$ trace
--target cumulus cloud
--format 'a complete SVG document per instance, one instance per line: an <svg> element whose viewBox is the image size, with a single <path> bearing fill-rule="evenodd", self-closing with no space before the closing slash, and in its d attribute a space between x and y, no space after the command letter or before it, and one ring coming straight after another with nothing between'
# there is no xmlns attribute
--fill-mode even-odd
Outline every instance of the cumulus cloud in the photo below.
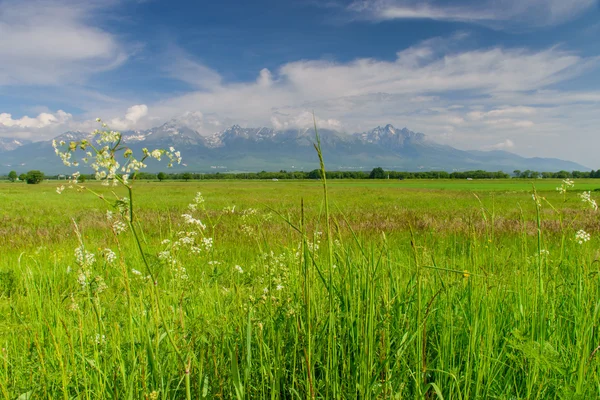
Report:
<svg viewBox="0 0 600 400"><path fill-rule="evenodd" d="M495 28L530 27L536 27L560 24L576 17L596 4L595 0L484 0L477 2L471 2L461 1L449 3L441 0L422 1L412 0L356 0L348 7L349 11L356 13L357 17L375 20L414 19L426 19L484 24Z"/></svg>
<svg viewBox="0 0 600 400"><path fill-rule="evenodd" d="M92 1L64 0L41 0L27 1L7 0L0 2L0 61L0 85L56 85L82 81L91 74L114 68L124 62L127 57L125 52L113 34L96 27L92 23L94 14L102 3Z"/></svg>
<svg viewBox="0 0 600 400"><path fill-rule="evenodd" d="M68 130L73 121L73 116L69 113L59 110L55 112L44 112L40 113L36 116L24 116L20 118L14 118L10 113L0 113L0 137L6 137L20 139L41 140L47 139Z"/></svg>
<svg viewBox="0 0 600 400"><path fill-rule="evenodd" d="M148 107L144 103L139 105L135 105L128 108L124 118L114 118L109 121L110 128L120 130L130 129L137 126L139 121L148 115Z"/></svg>
<svg viewBox="0 0 600 400"><path fill-rule="evenodd" d="M0 113L0 128L45 128L52 125L59 125L64 124L72 119L72 115L61 110L59 110L55 113L46 113L48 112L41 113L36 117L23 116L22 118L17 119L13 119L11 114L7 113Z"/></svg>

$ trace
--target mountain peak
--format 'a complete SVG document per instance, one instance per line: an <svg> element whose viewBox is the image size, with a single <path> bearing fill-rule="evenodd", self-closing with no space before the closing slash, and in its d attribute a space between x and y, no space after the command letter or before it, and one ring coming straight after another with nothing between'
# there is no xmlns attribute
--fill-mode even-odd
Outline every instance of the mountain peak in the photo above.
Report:
<svg viewBox="0 0 600 400"><path fill-rule="evenodd" d="M27 144L31 143L31 141L23 139L4 138L0 137L0 151L10 151Z"/></svg>

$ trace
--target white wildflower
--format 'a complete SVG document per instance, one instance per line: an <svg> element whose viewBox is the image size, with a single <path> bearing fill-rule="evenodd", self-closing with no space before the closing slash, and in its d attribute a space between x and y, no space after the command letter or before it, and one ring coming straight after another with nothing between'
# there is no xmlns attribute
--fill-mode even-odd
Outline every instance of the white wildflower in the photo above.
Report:
<svg viewBox="0 0 600 400"><path fill-rule="evenodd" d="M190 249L190 251L194 254L200 254L202 251L203 250L199 247L195 246L191 246Z"/></svg>
<svg viewBox="0 0 600 400"><path fill-rule="evenodd" d="M189 214L182 214L182 216L187 224L191 224L199 226L203 230L207 227L198 219L193 218L193 216Z"/></svg>
<svg viewBox="0 0 600 400"><path fill-rule="evenodd" d="M187 280L188 278L188 276L185 268L181 266L174 270L176 280Z"/></svg>
<svg viewBox="0 0 600 400"><path fill-rule="evenodd" d="M580 244L582 244L589 241L591 238L590 234L584 231L584 230L580 230L576 233L575 238L575 240Z"/></svg>
<svg viewBox="0 0 600 400"><path fill-rule="evenodd" d="M104 251L104 256L107 262L107 263L111 264L115 261L117 257L115 253L110 249L109 248L105 248Z"/></svg>
<svg viewBox="0 0 600 400"><path fill-rule="evenodd" d="M80 271L77 278L78 282L83 290L84 289L87 285L87 278L86 274L82 271Z"/></svg>
<svg viewBox="0 0 600 400"><path fill-rule="evenodd" d="M243 270L241 266L237 265L235 265L234 269L235 267L235 269L238 273L243 274L244 271Z"/></svg>
<svg viewBox="0 0 600 400"><path fill-rule="evenodd" d="M598 210L598 206L595 200L591 198L591 192L589 191L584 191L583 193L579 194L580 199L581 197L582 202L589 204L594 210Z"/></svg>
<svg viewBox="0 0 600 400"><path fill-rule="evenodd" d="M159 161L161 160L162 152L162 151L157 149L155 150L154 150L150 153L151 157L152 157Z"/></svg>
<svg viewBox="0 0 600 400"><path fill-rule="evenodd" d="M564 195L567 191L568 188L570 188L574 187L574 181L568 179L564 179L566 180L563 180L561 186L556 187L556 189L559 193Z"/></svg>
<svg viewBox="0 0 600 400"><path fill-rule="evenodd" d="M122 221L115 221L112 226L112 227L114 231L117 235L127 230L127 225Z"/></svg>
<svg viewBox="0 0 600 400"><path fill-rule="evenodd" d="M206 251L210 251L212 249L213 245L213 239L211 238L202 238L202 243Z"/></svg>
<svg viewBox="0 0 600 400"><path fill-rule="evenodd" d="M82 268L86 268L92 265L95 261L95 255L92 253L85 250L83 246L80 246L75 249L75 257L77 262Z"/></svg>

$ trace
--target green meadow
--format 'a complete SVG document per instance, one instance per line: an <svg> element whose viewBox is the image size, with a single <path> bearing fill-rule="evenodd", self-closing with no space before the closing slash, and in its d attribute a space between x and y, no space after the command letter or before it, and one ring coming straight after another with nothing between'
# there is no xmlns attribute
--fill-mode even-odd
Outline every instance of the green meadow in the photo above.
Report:
<svg viewBox="0 0 600 400"><path fill-rule="evenodd" d="M592 200L600 196L600 180L578 180L562 194L556 190L562 180L357 180L303 181L137 181L132 183L132 197L124 186L107 187L94 182L83 183L88 190L68 189L58 195L56 186L67 182L47 181L37 185L0 183L0 398L11 399L587 399L600 397L600 311L599 212L580 196L589 190Z"/></svg>

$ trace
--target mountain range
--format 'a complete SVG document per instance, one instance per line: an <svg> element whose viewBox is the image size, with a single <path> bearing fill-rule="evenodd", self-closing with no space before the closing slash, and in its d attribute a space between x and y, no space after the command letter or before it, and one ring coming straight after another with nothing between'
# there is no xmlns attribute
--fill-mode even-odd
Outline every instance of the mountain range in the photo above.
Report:
<svg viewBox="0 0 600 400"><path fill-rule="evenodd" d="M145 147L149 149L174 147L181 152L184 164L176 167L176 171L186 170L199 172L281 170L311 170L318 167L318 159L313 144L315 140L314 128L299 129L245 128L235 125L208 136L200 135L196 129L198 122L193 113L189 113L180 118L174 119L152 129L122 132L123 142L135 152ZM437 143L422 133L413 132L406 128L398 129L389 124L365 132L349 134L327 129L319 130L326 167L330 170L370 170L375 167L402 171L435 170L455 171L476 169L511 172L516 169L541 171L576 170L590 170L574 162L551 158L525 158L506 151L468 151ZM67 173L73 171L62 164L54 152L50 141L31 142L7 138L0 138L0 174L13 169L19 172L38 168L48 174ZM75 131L60 134L55 140L75 141L91 136L86 132ZM149 162L148 171L166 170L164 164Z"/></svg>

